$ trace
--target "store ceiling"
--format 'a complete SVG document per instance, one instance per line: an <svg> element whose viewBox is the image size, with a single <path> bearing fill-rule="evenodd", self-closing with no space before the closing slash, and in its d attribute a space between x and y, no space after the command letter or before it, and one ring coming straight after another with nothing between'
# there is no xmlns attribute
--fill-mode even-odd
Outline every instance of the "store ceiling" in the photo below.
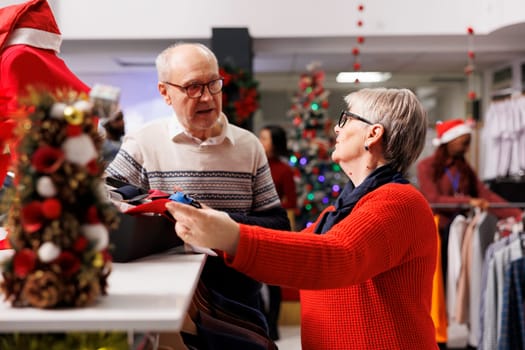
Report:
<svg viewBox="0 0 525 350"><path fill-rule="evenodd" d="M388 84L411 84L456 82L466 79L463 70L467 63L467 52L470 48L476 55L474 60L476 71L502 67L516 60L525 60L525 22L504 28L487 35L437 36L396 36L368 37L360 47L361 52L359 59L364 71L388 71L394 75ZM351 52L356 43L356 37L328 37L322 38L253 38L253 65L256 76L270 84L282 85L281 80L304 72L308 63L319 62L329 77L342 70L352 70L354 59ZM154 68L154 59L157 53L174 41L167 40L88 40L66 41L62 45L62 56L75 72L102 72L122 73ZM209 39L197 39L197 40L209 45Z"/></svg>

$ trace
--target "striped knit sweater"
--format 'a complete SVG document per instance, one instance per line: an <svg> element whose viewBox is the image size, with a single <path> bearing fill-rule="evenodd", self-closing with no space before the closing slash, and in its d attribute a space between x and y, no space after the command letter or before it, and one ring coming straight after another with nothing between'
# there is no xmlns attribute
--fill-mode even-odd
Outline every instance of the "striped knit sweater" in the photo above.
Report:
<svg viewBox="0 0 525 350"><path fill-rule="evenodd" d="M430 314L432 281L436 260L436 233L432 213L425 199L412 185L386 184L363 197L356 205L351 214L334 226L324 236L312 233L315 224L299 233L288 233L242 224L239 245L235 256L227 258L228 264L246 274L269 284L277 284L301 289L301 329L303 350L344 349L389 349L418 350L437 349L434 328Z"/></svg>
<svg viewBox="0 0 525 350"><path fill-rule="evenodd" d="M280 202L274 186L264 150L255 135L248 131L227 123L226 117L222 116L225 126L223 135L216 140L199 144L184 133L175 118L161 119L151 122L136 132L125 136L120 151L108 167L105 173L146 189L155 189L172 193L175 185L197 200L213 208L230 212L247 213L251 211L260 211L279 206Z"/></svg>
<svg viewBox="0 0 525 350"><path fill-rule="evenodd" d="M175 117L153 121L137 131L126 136L119 152L106 170L107 174L146 189L155 189L172 193L175 185L199 201L213 208L228 212L235 221L282 229L290 228L286 212L282 208L274 186L264 150L255 135L236 126L228 124L226 117L221 115L224 126L222 135L199 143L185 133ZM208 256L201 278L207 287L229 298L257 308L260 303L260 283L226 266L221 258Z"/></svg>

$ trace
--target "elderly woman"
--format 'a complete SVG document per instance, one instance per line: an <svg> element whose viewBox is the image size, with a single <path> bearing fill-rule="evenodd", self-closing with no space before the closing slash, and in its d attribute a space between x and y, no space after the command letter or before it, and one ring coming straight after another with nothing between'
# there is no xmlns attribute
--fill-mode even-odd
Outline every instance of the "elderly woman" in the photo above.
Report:
<svg viewBox="0 0 525 350"><path fill-rule="evenodd" d="M225 214L208 208L198 209L178 203L169 203L165 206L177 220L176 231L185 242L221 250L227 263L242 272L269 284L290 286L301 290L301 315L302 349L311 349L437 349L434 327L430 315L432 280L436 262L436 230L431 209L422 194L402 176L421 152L424 144L427 122L426 115L415 95L407 89L364 89L350 94L346 97L347 109L343 111L335 128L336 144L331 158L339 164L350 180L333 206L326 209L314 223L299 234L236 223Z"/></svg>

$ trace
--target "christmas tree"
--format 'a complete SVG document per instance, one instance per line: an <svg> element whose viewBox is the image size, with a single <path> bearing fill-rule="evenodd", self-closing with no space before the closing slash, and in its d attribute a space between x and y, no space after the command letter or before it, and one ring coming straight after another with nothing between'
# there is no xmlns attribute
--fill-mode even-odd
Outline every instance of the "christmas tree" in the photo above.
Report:
<svg viewBox="0 0 525 350"><path fill-rule="evenodd" d="M99 155L102 140L98 134L92 104L87 98L73 92L55 96L45 93L32 95L27 114L18 117L11 129L11 133L0 140L5 142L9 135L14 162L15 180L14 186L3 199L9 202L9 211L7 225L9 242L14 254L0 264L3 280L0 284L0 291L13 306L20 307L28 306L40 308L79 307L90 305L102 294L106 294L107 278L111 270L111 258L108 252L108 229L117 224L117 210L108 200L101 177L103 168Z"/></svg>
<svg viewBox="0 0 525 350"><path fill-rule="evenodd" d="M329 91L325 90L324 85L325 74L318 63L312 63L307 67L307 71L300 76L298 90L293 99L293 103L288 113L295 127L289 133L289 145L292 152L290 159L290 165L294 168L298 195L298 209L296 215L297 231L312 224L323 209L332 204L348 180L339 166L330 159L334 141L333 122L327 115Z"/></svg>

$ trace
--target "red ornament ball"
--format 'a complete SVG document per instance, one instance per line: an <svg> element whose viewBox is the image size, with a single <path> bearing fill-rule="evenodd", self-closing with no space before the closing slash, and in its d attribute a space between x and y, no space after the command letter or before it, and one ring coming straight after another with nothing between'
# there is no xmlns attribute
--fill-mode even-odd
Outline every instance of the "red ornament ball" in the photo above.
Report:
<svg viewBox="0 0 525 350"><path fill-rule="evenodd" d="M467 33L470 35L474 34L474 30L473 28L469 26L467 29Z"/></svg>
<svg viewBox="0 0 525 350"><path fill-rule="evenodd" d="M363 4L359 4L358 9L358 11L363 11L364 9L364 5Z"/></svg>
<svg viewBox="0 0 525 350"><path fill-rule="evenodd" d="M87 238L81 235L79 236L78 236L73 245L73 250L77 252L83 252L88 246L88 242Z"/></svg>
<svg viewBox="0 0 525 350"><path fill-rule="evenodd" d="M66 133L68 137L72 137L81 135L83 131L81 126L77 125L68 124L66 128Z"/></svg>
<svg viewBox="0 0 525 350"><path fill-rule="evenodd" d="M98 211L97 207L93 205L89 207L86 213L85 221L90 224L95 224L100 222L100 219L98 215Z"/></svg>
<svg viewBox="0 0 525 350"><path fill-rule="evenodd" d="M475 58L475 54L474 51L470 50L468 52L468 56L470 59L474 59Z"/></svg>
<svg viewBox="0 0 525 350"><path fill-rule="evenodd" d="M42 204L42 212L45 218L52 220L56 219L60 217L62 211L62 207L61 203L58 199L54 198L50 198L45 200Z"/></svg>
<svg viewBox="0 0 525 350"><path fill-rule="evenodd" d="M363 21L362 20L358 20L357 25L359 27L363 26Z"/></svg>
<svg viewBox="0 0 525 350"><path fill-rule="evenodd" d="M28 248L24 248L17 252L16 253L13 259L13 269L15 276L20 278L24 278L31 272L32 272L36 265L37 257L35 252Z"/></svg>
<svg viewBox="0 0 525 350"><path fill-rule="evenodd" d="M362 36L358 36L357 38L357 42L360 44L363 44L365 40L366 39Z"/></svg>
<svg viewBox="0 0 525 350"><path fill-rule="evenodd" d="M353 65L353 69L356 71L359 71L361 68L361 64L359 62L355 62Z"/></svg>
<svg viewBox="0 0 525 350"><path fill-rule="evenodd" d="M358 56L360 53L360 52L359 48L355 47L352 49L352 53L354 56Z"/></svg>
<svg viewBox="0 0 525 350"><path fill-rule="evenodd" d="M477 96L475 91L469 91L468 94L468 99L471 100L475 100Z"/></svg>

